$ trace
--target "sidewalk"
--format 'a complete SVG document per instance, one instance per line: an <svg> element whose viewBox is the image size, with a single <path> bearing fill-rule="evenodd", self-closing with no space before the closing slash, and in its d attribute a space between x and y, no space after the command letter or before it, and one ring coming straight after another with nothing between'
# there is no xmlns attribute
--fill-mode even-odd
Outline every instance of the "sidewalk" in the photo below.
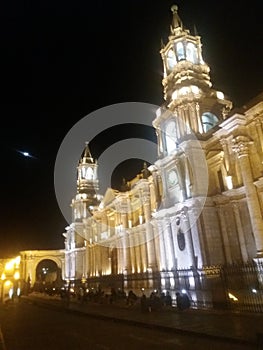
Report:
<svg viewBox="0 0 263 350"><path fill-rule="evenodd" d="M259 345L263 347L263 314L236 314L228 312L196 310L192 309L184 311L179 311L175 308L165 309L148 313L141 312L139 303L132 307L128 307L124 304L120 305L99 304L91 302L81 304L79 301L71 301L68 306L57 297L50 297L42 295L31 295L23 298L38 303L43 303L47 306L49 305L54 307L67 309L71 312L81 312L93 317L113 320L141 326L194 335L223 339L237 343L252 345Z"/></svg>

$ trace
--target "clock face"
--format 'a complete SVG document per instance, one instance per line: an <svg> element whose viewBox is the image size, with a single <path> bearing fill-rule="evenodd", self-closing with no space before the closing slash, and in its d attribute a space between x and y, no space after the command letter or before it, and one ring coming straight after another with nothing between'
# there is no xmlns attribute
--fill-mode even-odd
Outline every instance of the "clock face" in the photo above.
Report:
<svg viewBox="0 0 263 350"><path fill-rule="evenodd" d="M168 174L168 180L169 186L173 186L177 184L178 182L178 175L176 171L175 170L171 170Z"/></svg>

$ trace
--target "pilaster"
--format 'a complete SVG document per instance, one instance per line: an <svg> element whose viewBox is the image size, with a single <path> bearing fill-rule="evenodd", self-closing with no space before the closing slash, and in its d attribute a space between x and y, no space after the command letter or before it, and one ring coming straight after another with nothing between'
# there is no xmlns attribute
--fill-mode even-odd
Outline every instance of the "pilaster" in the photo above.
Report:
<svg viewBox="0 0 263 350"><path fill-rule="evenodd" d="M237 155L239 164L241 171L243 182L245 188L247 203L249 211L252 226L255 240L257 252L257 257L263 257L263 222L261 210L256 188L254 184L252 173L251 165L249 159L249 145L251 144L251 140L245 136L237 136L233 141L233 149Z"/></svg>

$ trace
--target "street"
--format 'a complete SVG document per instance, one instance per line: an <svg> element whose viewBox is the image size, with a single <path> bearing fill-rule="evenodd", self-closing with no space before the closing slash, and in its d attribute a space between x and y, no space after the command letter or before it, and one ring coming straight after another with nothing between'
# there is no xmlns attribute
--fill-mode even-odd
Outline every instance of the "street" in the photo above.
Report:
<svg viewBox="0 0 263 350"><path fill-rule="evenodd" d="M134 326L108 320L104 320L93 318L87 315L73 312L68 310L58 309L36 305L27 300L21 300L20 302L0 307L0 329L2 336L0 340L0 350L55 350L66 349L79 350L86 349L117 350L149 349L153 350L162 349L168 350L181 349L210 349L239 350L252 349L254 348L239 344L229 343L224 341L212 340L204 337L188 336L171 332L159 331L148 328Z"/></svg>

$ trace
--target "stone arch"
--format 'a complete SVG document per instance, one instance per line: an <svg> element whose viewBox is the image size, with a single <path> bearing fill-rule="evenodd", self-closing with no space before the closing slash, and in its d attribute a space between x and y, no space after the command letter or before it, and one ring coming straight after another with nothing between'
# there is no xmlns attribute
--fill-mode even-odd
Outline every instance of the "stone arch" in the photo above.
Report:
<svg viewBox="0 0 263 350"><path fill-rule="evenodd" d="M54 256L48 255L46 256L42 256L42 257L35 260L33 266L33 270L36 271L37 267L42 261L46 260L50 260L54 262L58 267L58 268L62 269L62 261L58 258Z"/></svg>
<svg viewBox="0 0 263 350"><path fill-rule="evenodd" d="M39 259L38 263L35 263L34 271L35 273L35 282L32 286L34 291L52 293L63 285L62 276L62 272L59 261L56 259L48 257L44 257L41 259Z"/></svg>
<svg viewBox="0 0 263 350"><path fill-rule="evenodd" d="M39 263L44 260L50 260L54 262L60 270L62 275L62 279L64 279L64 263L65 255L64 250L33 250L31 251L24 251L20 252L21 258L21 279L25 281L30 277L32 286L35 282L36 270Z"/></svg>

